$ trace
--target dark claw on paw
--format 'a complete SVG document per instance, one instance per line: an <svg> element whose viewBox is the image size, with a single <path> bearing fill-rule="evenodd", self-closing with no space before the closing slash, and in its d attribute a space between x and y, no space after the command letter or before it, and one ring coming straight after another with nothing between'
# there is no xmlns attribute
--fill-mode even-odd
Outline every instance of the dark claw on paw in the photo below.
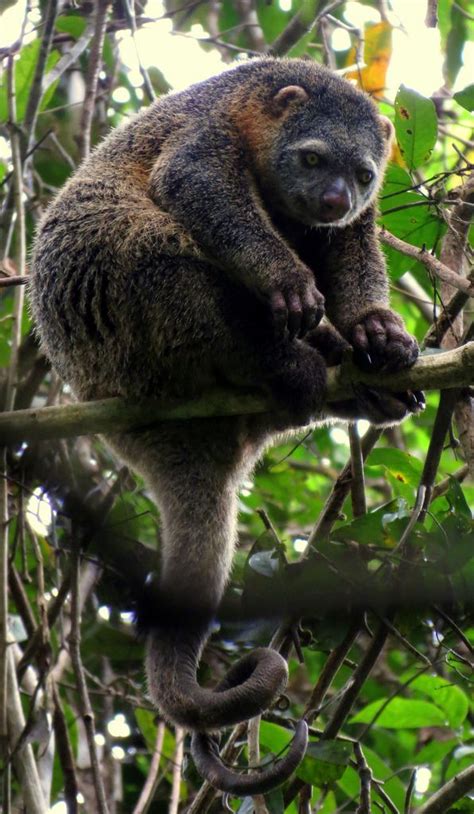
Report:
<svg viewBox="0 0 474 814"><path fill-rule="evenodd" d="M418 410L418 400L414 392L408 391L407 396L407 402L409 407L412 412L414 412Z"/></svg>
<svg viewBox="0 0 474 814"><path fill-rule="evenodd" d="M419 410L424 410L426 407L426 400L423 392L421 391L414 391L414 395L417 400Z"/></svg>
<svg viewBox="0 0 474 814"><path fill-rule="evenodd" d="M357 365L362 369L368 371L373 367L373 363L372 358L369 353L360 349L354 349L354 360Z"/></svg>

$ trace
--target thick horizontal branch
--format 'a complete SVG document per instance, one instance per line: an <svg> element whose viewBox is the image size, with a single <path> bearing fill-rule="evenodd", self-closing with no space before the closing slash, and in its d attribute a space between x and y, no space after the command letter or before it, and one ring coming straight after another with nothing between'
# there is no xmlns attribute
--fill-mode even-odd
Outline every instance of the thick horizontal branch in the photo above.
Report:
<svg viewBox="0 0 474 814"><path fill-rule="evenodd" d="M420 248L404 241L382 228L379 231L379 237L382 242L400 252L424 264L429 271L441 280L469 296L474 298L474 284L467 278L462 276L451 269L424 248Z"/></svg>
<svg viewBox="0 0 474 814"><path fill-rule="evenodd" d="M474 765L459 772L435 793L421 806L416 810L416 814L443 814L449 810L454 803L474 790Z"/></svg>
<svg viewBox="0 0 474 814"><path fill-rule="evenodd" d="M0 445L6 445L23 441L127 431L147 427L162 421L261 413L275 409L273 405L260 394L232 390L214 390L201 398L183 403L171 404L153 399L148 399L137 402L116 398L36 409L22 410L0 414ZM474 341L454 350L422 356L411 369L392 374L365 374L349 362L337 367L328 369L327 402L352 398L354 385L361 383L377 388L384 388L390 391L447 389L469 386L474 383Z"/></svg>

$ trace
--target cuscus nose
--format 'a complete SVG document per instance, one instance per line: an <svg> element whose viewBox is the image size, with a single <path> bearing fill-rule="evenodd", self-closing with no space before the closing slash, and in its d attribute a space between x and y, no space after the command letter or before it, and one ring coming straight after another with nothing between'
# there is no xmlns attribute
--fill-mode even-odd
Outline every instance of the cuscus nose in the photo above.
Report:
<svg viewBox="0 0 474 814"><path fill-rule="evenodd" d="M352 205L351 193L346 181L340 177L334 180L327 188L321 196L321 217L324 222L330 222L342 219L350 210Z"/></svg>

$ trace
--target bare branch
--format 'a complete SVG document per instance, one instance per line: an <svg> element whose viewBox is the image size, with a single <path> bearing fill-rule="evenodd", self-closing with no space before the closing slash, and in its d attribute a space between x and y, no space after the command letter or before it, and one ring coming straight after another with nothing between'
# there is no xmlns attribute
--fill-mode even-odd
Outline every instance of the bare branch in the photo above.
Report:
<svg viewBox="0 0 474 814"><path fill-rule="evenodd" d="M44 94L46 90L64 74L70 67L76 63L79 58L88 46L94 33L94 24L91 20L83 33L75 43L69 47L56 64L43 78L42 93Z"/></svg>
<svg viewBox="0 0 474 814"><path fill-rule="evenodd" d="M304 0L299 10L294 16L284 30L267 50L267 53L274 56L282 56L288 53L302 37L306 35L310 30L316 26L320 19L342 3L342 0L330 0L321 11L317 12L318 4L318 0Z"/></svg>
<svg viewBox="0 0 474 814"><path fill-rule="evenodd" d="M155 745L151 760L150 766L146 781L133 811L133 814L145 814L153 800L162 754L163 743L165 731L165 723L161 720L158 724Z"/></svg>
<svg viewBox="0 0 474 814"><path fill-rule="evenodd" d="M25 151L30 150L33 143L37 117L44 90L43 79L55 29L54 27L59 8L59 4L58 0L49 0L44 15L44 22L40 50L28 99L24 120L24 130L26 137Z"/></svg>
<svg viewBox="0 0 474 814"><path fill-rule="evenodd" d="M97 814L108 814L109 809L107 804L95 738L96 733L94 713L90 701L80 650L80 622L81 616L79 590L80 560L80 554L77 550L73 555L73 574L71 596L71 630L69 638L71 659L75 673L79 697L79 706L86 733L97 804Z"/></svg>
<svg viewBox="0 0 474 814"><path fill-rule="evenodd" d="M423 248L421 249L404 241L388 232L384 229L379 229L379 237L381 241L404 254L424 264L429 271L434 275L451 286L466 293L470 297L474 296L474 284L469 280L454 271Z"/></svg>
<svg viewBox="0 0 474 814"><path fill-rule="evenodd" d="M438 0L427 0L427 8L425 20L425 25L430 28L436 28L438 23Z"/></svg>
<svg viewBox="0 0 474 814"><path fill-rule="evenodd" d="M354 518L366 514L367 508L365 490L364 461L361 446L361 441L356 423L351 422L348 427L350 444L351 458L351 491L353 512Z"/></svg>
<svg viewBox="0 0 474 814"><path fill-rule="evenodd" d="M13 275L1 278L0 279L0 288L4 288L12 286L18 286L27 284L28 280L27 275Z"/></svg>
<svg viewBox="0 0 474 814"><path fill-rule="evenodd" d="M102 62L102 54L106 30L107 18L109 6L109 0L95 0L95 27L94 36L88 68L86 82L86 93L84 101L78 138L81 158L89 156L91 141L91 130L96 98L98 83Z"/></svg>
<svg viewBox="0 0 474 814"><path fill-rule="evenodd" d="M25 804L25 810L30 814L43 814L49 808L45 803L34 755L31 745L25 742L16 752L12 762L20 784L22 796ZM13 653L10 647L7 657L8 677L7 689L8 695L8 725L10 737L10 748L12 752L22 736L25 726L25 719L21 702Z"/></svg>
<svg viewBox="0 0 474 814"><path fill-rule="evenodd" d="M13 197L16 213L17 255L17 268L20 276L25 276L26 268L26 223L23 196L23 169L21 155L20 135L16 122L15 68L12 56L8 62L7 70L9 123L13 168ZM15 289L12 317L12 332L10 364L8 371L4 405L5 410L13 409L16 394L18 354L21 340L21 328L24 300L24 289L21 285Z"/></svg>
<svg viewBox="0 0 474 814"><path fill-rule="evenodd" d="M21 410L0 414L0 444L10 444L29 439L41 440L57 437L67 437L112 431L117 432L146 427L162 421L207 417L261 413L275 408L259 394L245 392L220 390L216 389L198 399L181 404L167 405L153 399L145 399L138 403L133 403L117 398L30 410ZM353 385L360 382L376 388L384 388L396 392L405 390L446 389L470 386L474 378L474 342L470 342L454 350L421 357L412 368L393 374L366 374L349 363L328 370L327 401L335 401L351 397Z"/></svg>
<svg viewBox="0 0 474 814"><path fill-rule="evenodd" d="M366 760L359 743L355 742L353 746L356 760L357 768L360 780L360 804L356 810L356 814L371 814L371 798L372 772Z"/></svg>
<svg viewBox="0 0 474 814"><path fill-rule="evenodd" d="M458 773L429 798L430 799L416 810L416 814L445 814L457 800L459 800L474 789L474 765Z"/></svg>
<svg viewBox="0 0 474 814"><path fill-rule="evenodd" d="M184 730L179 727L175 727L175 751L173 761L172 785L170 801L168 810L168 814L177 814L180 798L180 793L181 773L184 751Z"/></svg>

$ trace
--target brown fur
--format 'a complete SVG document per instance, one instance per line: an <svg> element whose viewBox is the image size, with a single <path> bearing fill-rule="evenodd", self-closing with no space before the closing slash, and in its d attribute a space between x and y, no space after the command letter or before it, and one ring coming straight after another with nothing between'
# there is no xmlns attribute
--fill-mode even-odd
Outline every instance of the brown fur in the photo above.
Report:
<svg viewBox="0 0 474 814"><path fill-rule="evenodd" d="M267 59L247 64L158 102L109 136L72 177L46 213L38 233L32 265L32 309L46 353L80 399L120 395L135 399L147 395L187 398L223 381L230 386L259 386L275 398L274 415L174 422L142 432L110 436L107 441L148 481L160 509L162 528L160 590L150 635L147 668L151 695L167 718L195 730L209 730L253 716L266 707L286 683L286 664L274 651L260 650L237 667L219 693L200 687L196 680L196 666L229 575L235 538L237 489L264 449L281 431L324 420L326 362L336 362L349 341L364 363L392 370L414 362L417 346L389 308L386 272L374 229L374 202L388 152L387 129L372 102L342 79L309 61ZM411 410L406 399L379 395L332 406L331 415L365 416L381 424L400 420ZM239 789L239 782L220 772L218 760L202 740L194 749L200 768L222 788ZM304 751L304 734L300 730L290 759L273 766L261 788L284 780ZM314 138L326 148L316 173L304 167L306 143ZM371 188L363 188L356 173L369 160L375 172ZM333 327L316 326L324 312L324 300ZM250 787L258 790L258 776Z"/></svg>

